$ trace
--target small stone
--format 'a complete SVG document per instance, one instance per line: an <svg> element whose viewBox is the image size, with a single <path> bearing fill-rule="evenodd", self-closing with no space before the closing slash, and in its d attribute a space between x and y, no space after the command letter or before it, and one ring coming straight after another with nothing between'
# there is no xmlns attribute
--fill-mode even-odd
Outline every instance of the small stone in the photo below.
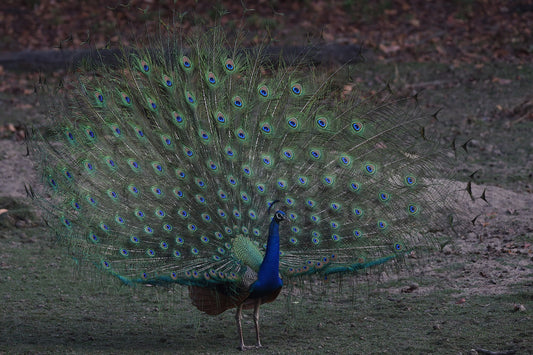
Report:
<svg viewBox="0 0 533 355"><path fill-rule="evenodd" d="M517 312L524 312L526 311L526 307L524 305L520 304L515 304L514 307L514 311Z"/></svg>

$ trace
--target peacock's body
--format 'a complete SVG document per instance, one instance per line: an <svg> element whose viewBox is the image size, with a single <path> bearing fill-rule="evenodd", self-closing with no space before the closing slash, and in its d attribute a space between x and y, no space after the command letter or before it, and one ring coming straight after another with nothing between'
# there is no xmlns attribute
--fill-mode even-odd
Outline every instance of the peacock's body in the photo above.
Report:
<svg viewBox="0 0 533 355"><path fill-rule="evenodd" d="M62 103L57 100L50 110L54 123L52 138L35 137L33 146L42 159L40 167L50 195L40 201L49 223L74 256L85 259L126 283L176 283L188 286L193 305L211 315L236 307L241 349L245 348L240 324L241 308L253 308L259 346L258 305L276 299L284 279L302 275L346 273L391 261L418 247L431 243L428 231L444 221L448 188L437 180L444 152L424 135L423 125L428 117L413 109L407 109L384 94L366 98L331 91L330 80L317 78L311 68L282 66L277 69L262 63L261 52L242 53L229 43L217 28L190 41L189 46L173 45L155 52L141 51L125 56L119 69L102 66L83 72Z"/></svg>

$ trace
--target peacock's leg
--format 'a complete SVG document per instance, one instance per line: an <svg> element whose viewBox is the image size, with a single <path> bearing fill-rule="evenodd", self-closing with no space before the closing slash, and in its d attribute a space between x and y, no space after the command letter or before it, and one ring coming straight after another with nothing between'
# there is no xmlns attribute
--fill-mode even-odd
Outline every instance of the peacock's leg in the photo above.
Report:
<svg viewBox="0 0 533 355"><path fill-rule="evenodd" d="M259 308L261 303L261 299L257 299L257 301L254 308L254 321L256 333L257 344L256 346L258 347L262 347L260 340L259 325Z"/></svg>
<svg viewBox="0 0 533 355"><path fill-rule="evenodd" d="M236 316L237 327L238 333L240 340L240 344L239 349L243 351L246 350L244 343L242 328L241 320L242 318L242 312L243 304L242 304L237 307Z"/></svg>

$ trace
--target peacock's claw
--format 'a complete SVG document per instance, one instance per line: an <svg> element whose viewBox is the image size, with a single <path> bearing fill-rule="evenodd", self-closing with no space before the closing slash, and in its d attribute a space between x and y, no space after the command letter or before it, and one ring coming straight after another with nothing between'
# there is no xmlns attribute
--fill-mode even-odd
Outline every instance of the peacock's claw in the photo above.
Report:
<svg viewBox="0 0 533 355"><path fill-rule="evenodd" d="M260 344L254 345L249 345L247 346L243 344L241 344L238 348L239 350L244 351L248 350L264 348L269 348L266 346L264 346Z"/></svg>

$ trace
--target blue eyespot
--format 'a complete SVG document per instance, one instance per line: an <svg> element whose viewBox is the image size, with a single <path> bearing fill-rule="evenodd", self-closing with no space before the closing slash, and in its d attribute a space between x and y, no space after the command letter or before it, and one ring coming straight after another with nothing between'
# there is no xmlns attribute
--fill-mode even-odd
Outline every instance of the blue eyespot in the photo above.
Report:
<svg viewBox="0 0 533 355"><path fill-rule="evenodd" d="M233 103L235 107L239 108L243 107L243 100L238 96L237 96L233 98Z"/></svg>
<svg viewBox="0 0 533 355"><path fill-rule="evenodd" d="M298 96L299 95L302 93L302 86L299 84L294 84L293 86L292 84L291 90L293 94Z"/></svg>
<svg viewBox="0 0 533 355"><path fill-rule="evenodd" d="M225 63L225 66L226 70L230 71L231 73L235 68L235 67L234 63L232 59L227 59Z"/></svg>
<svg viewBox="0 0 533 355"><path fill-rule="evenodd" d="M357 133L360 133L362 131L363 127L363 125L361 123L357 122L353 122L352 125L353 130Z"/></svg>

